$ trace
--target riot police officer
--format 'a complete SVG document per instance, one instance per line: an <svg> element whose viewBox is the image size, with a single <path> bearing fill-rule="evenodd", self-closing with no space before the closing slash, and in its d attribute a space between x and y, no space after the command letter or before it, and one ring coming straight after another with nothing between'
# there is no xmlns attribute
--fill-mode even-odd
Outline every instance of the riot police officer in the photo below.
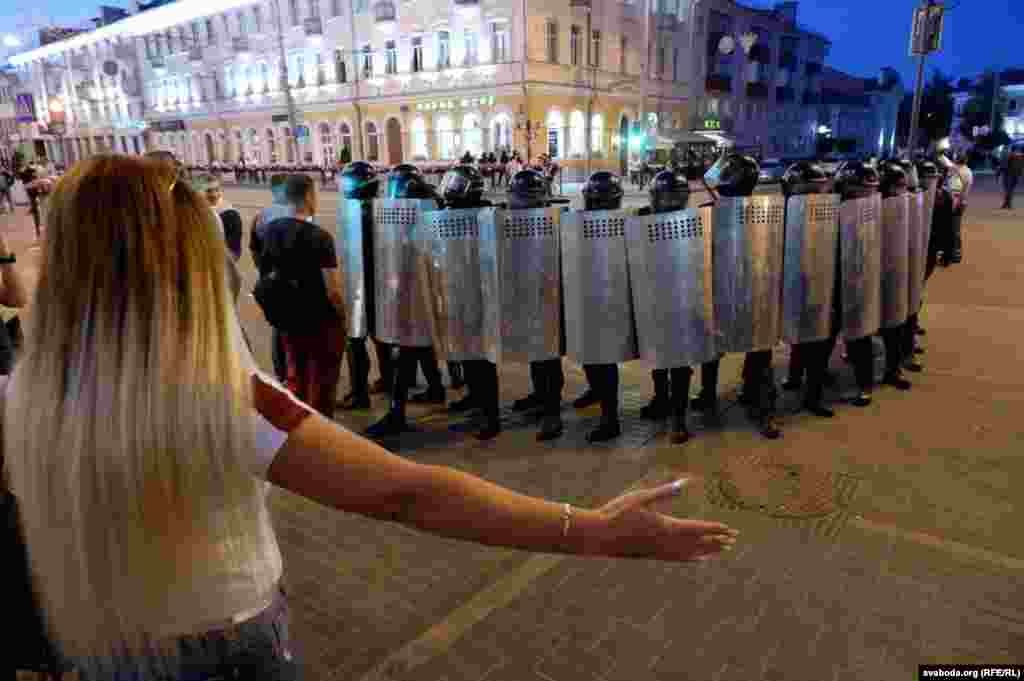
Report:
<svg viewBox="0 0 1024 681"><path fill-rule="evenodd" d="M941 174L936 163L926 157L918 160L917 166L919 179L927 192L931 190L929 208L926 212L926 219L930 221L929 228L930 237L927 246L927 254L925 270L925 283L929 279L937 263L937 241L933 228L936 202L938 191L937 185ZM910 333L911 354L923 354L925 350L914 343L913 336L923 335L924 331L920 325L920 308L911 315ZM929 190L929 185L933 185Z"/></svg>
<svg viewBox="0 0 1024 681"><path fill-rule="evenodd" d="M807 388L802 405L808 412L821 417L833 417L835 412L825 406L823 401L828 363L838 337L839 311L838 305L839 287L839 277L834 275L833 294L832 326L830 336L822 340L795 344L791 349L789 380L782 386L788 390L797 390L802 386L803 376L807 374ZM810 194L820 194L830 192L832 183L824 168L815 162L799 161L786 169L781 181L781 186L784 196L788 197Z"/></svg>
<svg viewBox="0 0 1024 681"><path fill-rule="evenodd" d="M770 350L747 352L743 367L743 387L740 400L748 406L748 414L757 424L762 435L769 439L776 439L782 435L775 421L775 410L777 394L771 362L772 354ZM705 175L705 182L712 194L729 198L750 197L753 193L759 179L759 165L753 157L728 152ZM719 422L717 388L720 359L716 359L702 365L702 387L700 395L693 402L694 408L704 411L711 423Z"/></svg>
<svg viewBox="0 0 1024 681"><path fill-rule="evenodd" d="M530 362L530 372L533 391L524 398L514 402L513 409L517 411L524 411L540 407L544 410L541 429L536 437L539 442L557 438L562 434L564 426L560 414L561 396L565 380L561 357ZM508 192L508 208L513 211L549 207L549 186L545 177L536 170L528 169L516 173L510 181ZM530 276L530 273L524 272L521 276Z"/></svg>
<svg viewBox="0 0 1024 681"><path fill-rule="evenodd" d="M366 434L372 437L395 435L408 430L405 411L409 390L415 382L417 363L421 367L429 385L425 392L413 397L412 401L422 403L445 403L446 396L433 347L394 346L392 354L393 360L393 383L390 408L385 417L367 429ZM404 164L388 174L385 198L394 199L433 199L438 208L443 208L443 202L433 186L429 184L415 166Z"/></svg>
<svg viewBox="0 0 1024 681"><path fill-rule="evenodd" d="M641 416L657 421L672 416L670 443L682 444L691 437L686 422L689 399L689 393L693 370L689 365L670 369L654 369L651 373L655 392L650 403L641 409ZM681 211L687 209L690 193L688 181L682 169L675 167L661 171L655 175L649 187L650 205L639 210L638 215L649 215Z"/></svg>
<svg viewBox="0 0 1024 681"><path fill-rule="evenodd" d="M479 408L484 414L484 424L475 436L481 440L493 439L501 432L497 365L487 359L448 363L450 368L461 365L468 389L466 396L449 404L449 412L460 413ZM483 198L484 182L482 175L475 166L462 164L452 168L444 175L439 188L446 209L457 210L489 207L493 203Z"/></svg>
<svg viewBox="0 0 1024 681"><path fill-rule="evenodd" d="M587 434L587 440L594 443L607 441L617 437L622 433L618 413L619 372L617 364L584 364L583 369L587 377L589 388L573 404L578 410L599 402L601 406L601 421L596 429ZM620 210L624 193L620 178L609 171L599 171L592 174L582 189L585 211L612 210Z"/></svg>
<svg viewBox="0 0 1024 681"><path fill-rule="evenodd" d="M847 338L845 342L848 358L853 367L859 393L851 402L854 406L865 407L871 404L874 381L874 363L872 335L868 334L858 338ZM841 202L852 201L872 196L879 191L879 175L875 168L863 162L849 162L835 176L835 188L840 197ZM835 318L841 320L843 312L842 291L842 267L838 266L836 273L836 287L833 301ZM842 251L842 243L840 239L840 251Z"/></svg>
<svg viewBox="0 0 1024 681"><path fill-rule="evenodd" d="M902 339L907 320L900 324L887 328L881 329L880 333L885 349L885 362L886 368L882 383L903 390L909 390L913 385L902 376L902 365L904 356ZM909 185L909 177L899 162L890 160L879 163L879 187L884 199L900 196L907 193Z"/></svg>
<svg viewBox="0 0 1024 681"><path fill-rule="evenodd" d="M373 165L363 161L349 163L342 172L340 187L343 197L360 201L362 216L362 256L364 299L367 333L372 334L375 327L375 279L372 211L374 198L378 195L379 181ZM352 391L343 398L341 408L345 410L364 409L370 406L370 388L369 383L370 361L365 338L348 337L348 364ZM393 381L391 356L392 350L390 345L374 338L382 383L389 390Z"/></svg>

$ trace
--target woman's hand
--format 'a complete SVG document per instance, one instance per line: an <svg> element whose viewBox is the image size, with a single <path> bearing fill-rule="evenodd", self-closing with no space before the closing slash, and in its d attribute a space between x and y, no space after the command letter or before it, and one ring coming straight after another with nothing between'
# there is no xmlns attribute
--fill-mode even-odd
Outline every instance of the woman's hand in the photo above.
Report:
<svg viewBox="0 0 1024 681"><path fill-rule="evenodd" d="M609 556L643 558L671 561L704 560L732 547L739 532L722 523L672 517L649 509L655 503L678 496L687 480L683 479L662 486L626 493L596 510L604 520L595 530L594 552Z"/></svg>

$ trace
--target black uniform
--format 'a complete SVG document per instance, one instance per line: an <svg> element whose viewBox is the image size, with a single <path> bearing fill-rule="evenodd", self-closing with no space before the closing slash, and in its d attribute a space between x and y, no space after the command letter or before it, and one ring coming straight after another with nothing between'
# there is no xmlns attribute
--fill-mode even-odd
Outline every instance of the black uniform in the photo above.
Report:
<svg viewBox="0 0 1024 681"><path fill-rule="evenodd" d="M409 390L415 383L417 364L422 368L428 383L427 391L414 397L413 402L444 404L446 396L433 347L392 346L393 369L393 385L391 393L391 404L388 414L380 421L368 428L366 434L372 437L394 435L409 430L405 415L405 410ZM443 208L443 202L432 187L426 181L414 166L404 164L398 166L389 174L386 194L388 198L435 199L438 208Z"/></svg>
<svg viewBox="0 0 1024 681"><path fill-rule="evenodd" d="M561 357L550 359L530 362L530 372L533 392L513 404L513 409L519 412L542 407L544 416L541 429L537 436L539 442L559 437L563 431L563 423L560 415L561 403L561 396L565 380ZM524 170L515 174L510 181L508 193L509 200L508 205L511 210L523 209L544 208L550 205L547 179L537 170ZM564 336L561 345L565 346Z"/></svg>

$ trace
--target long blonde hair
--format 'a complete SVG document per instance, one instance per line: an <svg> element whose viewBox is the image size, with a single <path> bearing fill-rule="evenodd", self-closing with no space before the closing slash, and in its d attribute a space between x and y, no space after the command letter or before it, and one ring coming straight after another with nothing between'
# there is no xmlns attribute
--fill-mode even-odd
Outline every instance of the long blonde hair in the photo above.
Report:
<svg viewBox="0 0 1024 681"><path fill-rule="evenodd" d="M243 568L260 557L262 487L245 469L242 458L250 451L251 385L236 350L237 329L225 284L224 249L208 206L165 163L112 154L81 162L62 178L49 201L46 242L25 353L18 363L6 401L3 449L9 484L18 498L35 584L52 639L63 655L85 668L104 669L112 658L152 651L169 605L168 594L207 576Z"/></svg>

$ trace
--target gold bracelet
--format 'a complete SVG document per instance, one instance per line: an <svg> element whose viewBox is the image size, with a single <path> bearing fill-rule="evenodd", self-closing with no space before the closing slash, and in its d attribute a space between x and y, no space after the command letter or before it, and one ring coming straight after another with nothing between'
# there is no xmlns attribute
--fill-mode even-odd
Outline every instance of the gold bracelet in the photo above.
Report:
<svg viewBox="0 0 1024 681"><path fill-rule="evenodd" d="M568 537L569 532L571 525L571 520L575 509L568 503L563 504L562 521L563 519L562 537L564 538Z"/></svg>

